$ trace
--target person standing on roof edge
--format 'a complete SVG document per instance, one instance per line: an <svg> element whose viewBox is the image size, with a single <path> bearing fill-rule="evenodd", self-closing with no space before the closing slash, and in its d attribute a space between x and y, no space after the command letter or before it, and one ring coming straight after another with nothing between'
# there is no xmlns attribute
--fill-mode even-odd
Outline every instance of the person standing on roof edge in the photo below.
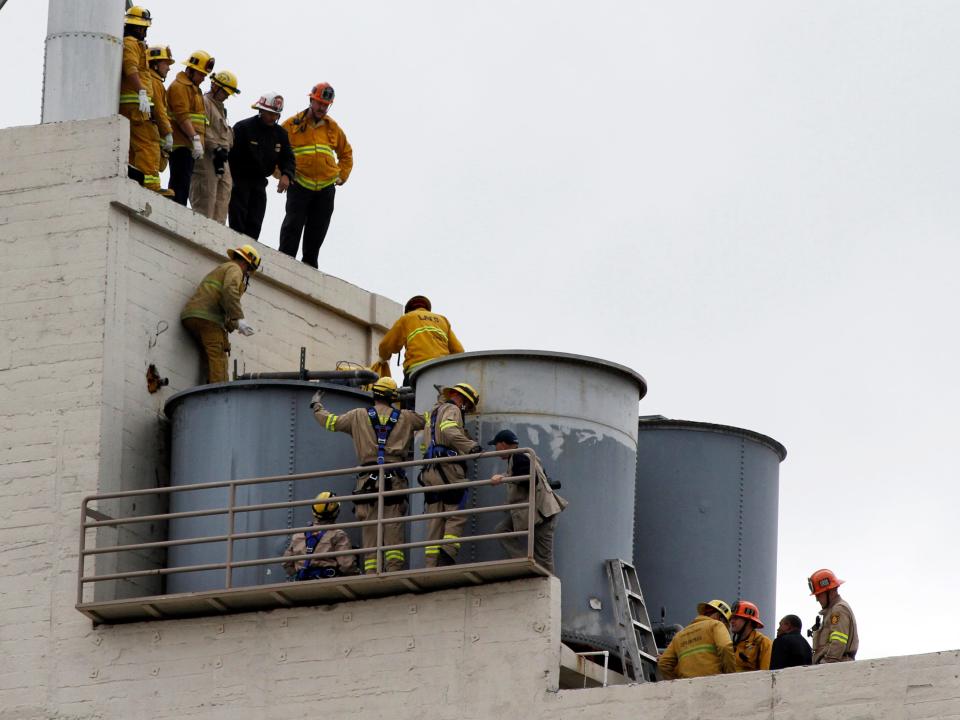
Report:
<svg viewBox="0 0 960 720"><path fill-rule="evenodd" d="M735 660L736 672L743 672L770 669L772 646L772 641L758 630L764 626L760 619L759 609L754 603L743 600L739 600L733 605L730 623Z"/></svg>
<svg viewBox="0 0 960 720"><path fill-rule="evenodd" d="M234 141L229 158L230 168L234 182L229 205L229 223L231 228L256 240L260 234L267 202L266 193L267 179L276 169L279 173L277 193L286 192L295 175L296 165L287 133L278 123L284 104L283 96L273 92L262 95L251 107L259 113L234 125Z"/></svg>
<svg viewBox="0 0 960 720"><path fill-rule="evenodd" d="M819 603L822 609L815 625L811 630L813 634L813 664L853 661L858 650L859 642L856 619L851 608L840 596L838 590L839 586L844 583L830 569L820 569L813 573L808 580L808 587Z"/></svg>
<svg viewBox="0 0 960 720"><path fill-rule="evenodd" d="M227 358L230 348L227 334L235 329L245 336L253 335L254 329L245 321L240 299L249 284L249 276L261 268L261 259L258 251L249 244L226 252L230 260L222 264L206 275L193 295L186 304L181 314L181 324L191 334L200 351L207 383L227 382L228 378L228 364Z"/></svg>
<svg viewBox="0 0 960 720"><path fill-rule="evenodd" d="M191 181L190 204L195 211L222 224L226 223L233 182L228 163L229 153L234 141L233 131L227 121L227 112L224 106L225 99L240 92L236 75L229 71L219 71L210 76L210 90L202 96L207 123L204 138L204 155L196 161Z"/></svg>
<svg viewBox="0 0 960 720"><path fill-rule="evenodd" d="M282 564L290 580L298 581L356 575L359 573L355 554L346 554L332 557L287 561ZM319 555L323 553L352 550L352 546L346 532L340 528L328 529L319 528L292 536L283 557L302 555ZM322 526L336 523L341 503L333 501L334 494L328 490L317 494L313 506L313 525Z"/></svg>
<svg viewBox="0 0 960 720"><path fill-rule="evenodd" d="M199 86L204 79L214 69L215 59L202 49L191 54L185 63L186 69L178 74L167 90L169 111L173 122L173 149L170 155L170 175L169 186L174 192L174 200L185 207L189 198L195 161L203 157L204 151L203 144L207 121L204 102Z"/></svg>
<svg viewBox="0 0 960 720"><path fill-rule="evenodd" d="M334 209L335 187L343 185L349 177L353 166L352 149L342 129L327 113L334 100L334 90L326 81L313 86L309 96L310 104L308 108L284 121L283 126L287 132L296 161L296 175L287 193L286 214L281 226L279 246L280 251L295 258L303 238L302 262L316 268L319 249L324 241Z"/></svg>
<svg viewBox="0 0 960 720"><path fill-rule="evenodd" d="M432 304L426 296L416 295L409 299L404 308L404 313L394 324L381 341L378 350L381 362L388 362L391 356L405 348L403 386L409 386L409 375L418 366L435 358L464 352L464 348L454 333L447 318L442 315L432 312Z"/></svg>
<svg viewBox="0 0 960 720"><path fill-rule="evenodd" d="M728 629L731 612L729 605L722 600L715 599L698 605L696 618L682 630L676 633L667 648L658 660L658 667L664 680L670 680L715 675L735 672L735 664L732 644Z"/></svg>
<svg viewBox="0 0 960 720"><path fill-rule="evenodd" d="M425 415L392 407L399 399L395 382L390 378L381 378L373 385L372 392L374 402L370 408L355 408L341 415L332 414L322 405L323 391L318 391L313 397L311 404L315 419L328 431L346 433L352 437L359 465L372 466L371 471L359 474L353 494L377 493L379 485L379 472L373 468L384 463L402 462L408 459L415 433L424 428L426 421ZM405 516L408 508L407 495L385 496L383 518L388 519ZM384 490L400 490L410 487L403 467L385 471ZM383 529L383 545L404 544L404 523L385 523ZM354 502L355 516L361 521L377 519L378 502L374 499ZM403 549L384 550L384 566L387 571L403 570L406 557ZM377 547L377 525L362 526L363 548ZM364 574L375 574L377 564L376 551L364 556Z"/></svg>
<svg viewBox="0 0 960 720"><path fill-rule="evenodd" d="M153 103L152 119L157 129L159 143L158 158L158 174L167 168L167 159L173 147L172 126L170 120L166 89L164 83L170 68L174 61L171 50L169 46L150 46L147 51L149 70L148 77L151 96ZM169 190L160 189L161 194L171 198L174 193Z"/></svg>
<svg viewBox="0 0 960 720"><path fill-rule="evenodd" d="M775 670L798 666L804 666L812 664L812 654L811 647L801 635L802 621L797 615L788 615L783 617L779 624L776 637L773 641L770 665L770 670Z"/></svg>
<svg viewBox="0 0 960 720"><path fill-rule="evenodd" d="M538 458L535 462L535 520L533 553L537 563L554 574L554 535L558 515L567 507L568 502L553 491ZM494 531L499 533L529 530L529 510L525 508L509 510L507 514ZM516 536L499 539L509 558L527 558L528 551L526 538ZM506 457L507 468L506 477L530 474L530 460L524 452ZM508 483L506 504L526 503L529 499L529 479ZM497 451L519 448L519 438L512 430L504 429L499 431L488 445L494 446ZM490 479L493 485L501 484L506 476L497 474Z"/></svg>
<svg viewBox="0 0 960 720"><path fill-rule="evenodd" d="M468 435L464 426L463 414L475 410L479 401L479 393L468 383L462 382L450 387L441 388L439 400L430 413L425 434L429 439L424 459L451 457L482 452L482 448ZM426 465L422 468L418 481L421 485L436 488L466 481L466 461ZM425 514L464 510L467 493L465 489L435 490L424 493ZM466 524L466 515L428 519L426 540L459 540ZM459 541L440 545L428 545L425 549L426 567L454 565L460 548Z"/></svg>
<svg viewBox="0 0 960 720"><path fill-rule="evenodd" d="M128 119L130 127L128 162L128 177L136 180L146 188L160 192L160 140L156 126L152 120L153 102L151 98L149 72L145 39L152 21L150 12L143 7L133 6L126 13L124 19L122 61L120 84L119 113Z"/></svg>

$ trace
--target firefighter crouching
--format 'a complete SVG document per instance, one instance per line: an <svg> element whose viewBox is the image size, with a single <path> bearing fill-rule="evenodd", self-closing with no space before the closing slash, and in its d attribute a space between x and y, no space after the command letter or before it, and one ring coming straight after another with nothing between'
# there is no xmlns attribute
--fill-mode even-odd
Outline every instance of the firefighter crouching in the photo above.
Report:
<svg viewBox="0 0 960 720"><path fill-rule="evenodd" d="M289 579L296 581L355 575L359 574L355 555L348 554L330 557L282 562ZM284 557L308 554L315 554L351 550L352 546L348 537L342 529L317 528L292 536L289 544L284 552ZM319 526L335 524L339 513L340 503L333 501L334 493L325 491L318 494L312 507L313 513L313 524Z"/></svg>
<svg viewBox="0 0 960 720"><path fill-rule="evenodd" d="M181 313L181 324L190 333L200 351L207 383L227 382L228 378L228 366L227 355L230 349L227 333L237 330L246 337L254 333L253 328L245 321L240 299L247 287L250 275L261 267L261 259L257 250L250 245L226 251L230 260L220 265L205 276Z"/></svg>
<svg viewBox="0 0 960 720"><path fill-rule="evenodd" d="M341 415L331 414L322 404L323 392L318 390L310 404L316 419L327 431L347 433L352 437L359 465L371 465L371 471L359 474L354 494L376 493L380 484L376 465L406 461L412 445L414 434L425 427L425 417L410 410L400 410L392 406L399 400L396 382L387 377L377 380L372 389L374 404L368 408L355 408ZM407 495L384 497L383 517L387 519L405 516L408 508ZM385 472L384 488L388 491L409 488L407 476L401 467ZM383 527L383 545L403 544L405 535L403 523L385 523ZM354 502L354 511L358 521L377 519L378 504L376 499ZM403 549L384 550L385 570L390 571L402 570L406 561ZM377 525L362 526L363 548L377 547ZM371 575L377 571L376 551L364 555L364 572Z"/></svg>
<svg viewBox="0 0 960 720"><path fill-rule="evenodd" d="M430 459L478 453L483 450L467 433L464 427L463 414L475 409L479 401L479 393L469 384L464 382L441 389L440 398L430 414L426 430L428 442L425 458ZM464 482L466 478L466 462L448 462L424 466L419 477L420 484L438 489L424 493L425 513L449 512L464 509L467 493L465 489L443 490L444 485ZM458 540L461 536L467 520L465 515L428 519L426 540ZM440 545L428 545L425 549L425 567L454 565L460 548L459 541Z"/></svg>
<svg viewBox="0 0 960 720"><path fill-rule="evenodd" d="M770 669L772 646L772 640L758 631L764 626L760 619L759 609L754 603L739 599L733 606L730 624L732 635L736 671L741 672Z"/></svg>
<svg viewBox="0 0 960 720"><path fill-rule="evenodd" d="M813 573L808 580L808 586L821 606L820 616L813 628L813 664L853 661L858 650L859 643L856 620L851 608L839 595L838 588L843 582L830 569L822 569Z"/></svg>
<svg viewBox="0 0 960 720"><path fill-rule="evenodd" d="M731 612L729 605L721 600L714 599L706 603L700 603L697 609L698 615L690 624L676 634L658 661L658 666L663 679L670 680L715 675L735 672L735 664L732 644L728 629Z"/></svg>

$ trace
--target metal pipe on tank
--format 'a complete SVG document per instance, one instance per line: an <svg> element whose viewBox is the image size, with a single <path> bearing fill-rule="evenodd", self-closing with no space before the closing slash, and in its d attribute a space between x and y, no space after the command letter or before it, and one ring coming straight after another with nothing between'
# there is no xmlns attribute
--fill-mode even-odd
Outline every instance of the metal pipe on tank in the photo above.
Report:
<svg viewBox="0 0 960 720"><path fill-rule="evenodd" d="M123 17L127 6L124 0L49 0L43 87L42 123L91 119L117 114L119 96L119 79L122 51Z"/></svg>
<svg viewBox="0 0 960 720"><path fill-rule="evenodd" d="M236 380L319 380L333 382L355 380L360 384L375 382L379 376L374 372L367 370L351 370L347 371L306 371L302 374L298 372L276 372L246 373L237 376Z"/></svg>
<svg viewBox="0 0 960 720"><path fill-rule="evenodd" d="M599 359L569 354L538 351L512 350L456 354L425 363L412 373L417 411L430 411L438 397L435 387L465 381L480 391L479 412L466 415L466 427L473 438L486 445L500 429L509 428L518 434L520 446L535 449L552 480L561 482L560 494L571 503L558 520L555 541L555 569L563 584L561 637L578 646L618 651L617 626L604 560L619 558L629 562L632 556L636 452L636 418L639 400L647 393L645 380L631 369ZM466 562L493 560L506 557L498 543L463 543L460 558ZM485 487L472 490L466 507L490 506L504 502L503 488ZM494 512L471 516L466 535L490 533L501 519ZM502 459L487 459L469 463L471 479L486 478L505 469ZM413 500L411 513L416 513L423 500Z"/></svg>

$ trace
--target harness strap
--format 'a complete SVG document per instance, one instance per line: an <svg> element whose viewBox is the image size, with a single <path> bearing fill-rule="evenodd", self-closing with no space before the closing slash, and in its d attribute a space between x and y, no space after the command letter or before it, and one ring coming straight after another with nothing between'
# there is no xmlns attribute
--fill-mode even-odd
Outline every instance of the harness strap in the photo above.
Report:
<svg viewBox="0 0 960 720"><path fill-rule="evenodd" d="M305 532L305 542L308 553L313 555L319 542L325 534L326 530L310 531ZM311 579L311 570L315 570L311 566L311 560L307 558L304 562L304 567L297 572L296 579L298 580Z"/></svg>
<svg viewBox="0 0 960 720"><path fill-rule="evenodd" d="M381 423L380 419L375 407L370 407L368 410L368 416L377 439L377 464L381 465L385 463L385 452L386 444L390 435L395 427L400 417L400 411L395 408L391 411L390 415L385 423Z"/></svg>

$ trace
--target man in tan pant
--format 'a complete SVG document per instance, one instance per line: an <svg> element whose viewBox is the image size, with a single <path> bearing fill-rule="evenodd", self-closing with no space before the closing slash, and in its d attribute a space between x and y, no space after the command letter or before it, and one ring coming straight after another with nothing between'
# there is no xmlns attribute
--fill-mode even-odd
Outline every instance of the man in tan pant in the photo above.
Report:
<svg viewBox="0 0 960 720"><path fill-rule="evenodd" d="M204 154L195 162L190 189L190 204L195 211L222 224L226 224L231 193L233 184L228 160L229 152L233 144L233 131L228 123L224 100L234 94L239 94L237 78L231 71L219 71L210 76L210 90L202 96L208 124L203 138Z"/></svg>
<svg viewBox="0 0 960 720"><path fill-rule="evenodd" d="M359 465L371 465L370 472L360 474L356 484L355 495L376 492L380 481L377 465L405 461L412 446L414 434L425 426L425 417L410 410L400 410L392 406L399 400L396 382L389 377L382 377L374 384L372 390L374 405L368 408L356 408L338 416L325 409L322 403L323 392L318 390L311 403L316 420L328 431L346 433L352 437ZM384 497L383 518L403 517L409 508L407 495ZM385 471L385 491L405 489L409 486L406 475L402 468ZM400 523L384 523L383 545L403 544L404 540L404 525ZM355 515L360 521L377 519L378 501L373 499L365 501L355 501ZM402 548L384 551L385 569L389 571L403 570L406 555ZM377 546L377 525L362 526L363 547L368 548ZM377 567L377 552L364 555L364 574L375 574Z"/></svg>

